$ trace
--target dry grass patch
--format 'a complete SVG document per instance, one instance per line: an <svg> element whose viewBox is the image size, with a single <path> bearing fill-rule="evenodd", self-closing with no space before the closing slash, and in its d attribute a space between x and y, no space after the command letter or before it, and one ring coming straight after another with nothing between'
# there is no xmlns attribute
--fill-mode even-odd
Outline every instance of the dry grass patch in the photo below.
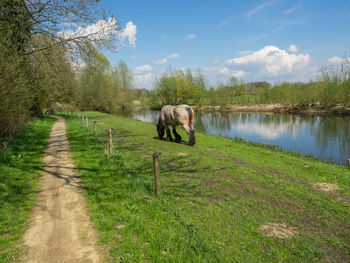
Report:
<svg viewBox="0 0 350 263"><path fill-rule="evenodd" d="M181 153L177 153L177 156L187 157L190 155L188 153L180 152Z"/></svg>
<svg viewBox="0 0 350 263"><path fill-rule="evenodd" d="M339 189L339 187L337 185L329 183L322 182L320 183L316 183L315 186L321 190L325 192L333 192Z"/></svg>
<svg viewBox="0 0 350 263"><path fill-rule="evenodd" d="M117 229L121 229L125 227L127 225L123 223L118 223L120 224L116 224L116 227Z"/></svg>
<svg viewBox="0 0 350 263"><path fill-rule="evenodd" d="M294 236L298 233L295 230L295 228L289 227L287 227L285 223L267 223L261 226L261 230L264 236L273 237L275 237L283 239L289 238Z"/></svg>

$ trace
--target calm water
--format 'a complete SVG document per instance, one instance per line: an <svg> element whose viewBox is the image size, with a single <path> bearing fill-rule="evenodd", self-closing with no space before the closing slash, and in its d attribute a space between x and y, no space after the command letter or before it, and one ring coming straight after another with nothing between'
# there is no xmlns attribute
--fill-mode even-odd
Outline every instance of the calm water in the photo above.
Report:
<svg viewBox="0 0 350 263"><path fill-rule="evenodd" d="M196 113L195 130L212 134L233 138L240 138L249 141L276 145L286 150L299 152L305 154L310 154L325 160L330 160L344 165L350 157L350 117L321 116L304 116L281 114L234 113ZM120 114L126 117L147 122L157 123L159 111L144 110L140 111L135 110L131 112L124 112Z"/></svg>

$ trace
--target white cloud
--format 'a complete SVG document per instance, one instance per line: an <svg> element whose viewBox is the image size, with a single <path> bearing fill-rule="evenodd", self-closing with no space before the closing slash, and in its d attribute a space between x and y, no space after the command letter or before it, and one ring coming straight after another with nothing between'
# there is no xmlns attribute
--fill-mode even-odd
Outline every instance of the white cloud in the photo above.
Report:
<svg viewBox="0 0 350 263"><path fill-rule="evenodd" d="M250 42L254 42L271 36L268 34L263 34L261 35L260 35L249 38L238 41L238 44L248 43Z"/></svg>
<svg viewBox="0 0 350 263"><path fill-rule="evenodd" d="M304 70L310 62L310 56L307 54L298 54L290 53L286 50L282 50L275 46L265 46L265 47L257 51L245 56L238 57L225 61L224 65L232 68L233 69L237 69L237 66L241 70L247 71L255 78L265 78L282 77L288 75L292 75Z"/></svg>
<svg viewBox="0 0 350 263"><path fill-rule="evenodd" d="M295 11L296 9L296 7L292 7L292 8L287 9L283 11L285 14L289 14Z"/></svg>
<svg viewBox="0 0 350 263"><path fill-rule="evenodd" d="M246 15L248 19L250 19L257 13L263 9L271 5L276 1L272 0L269 0L271 1L268 1L250 10Z"/></svg>
<svg viewBox="0 0 350 263"><path fill-rule="evenodd" d="M329 57L328 62L336 64L340 64L343 60L344 59L339 57L335 56L330 58Z"/></svg>
<svg viewBox="0 0 350 263"><path fill-rule="evenodd" d="M80 38L84 37L92 41L99 42L114 40L117 36L120 41L123 46L126 39L128 39L129 45L136 48L136 35L137 31L135 26L132 21L129 21L124 29L120 29L118 21L113 17L111 17L107 20L100 20L93 24L85 27L79 26L74 30L71 29L58 32L58 36L65 39L74 38ZM75 26L73 24L69 26Z"/></svg>
<svg viewBox="0 0 350 263"><path fill-rule="evenodd" d="M153 67L148 64L146 64L135 68L134 71L134 77L136 84L139 88L142 88L151 89L152 85L153 77L153 73L151 72L155 69Z"/></svg>
<svg viewBox="0 0 350 263"><path fill-rule="evenodd" d="M293 44L289 46L287 50L288 52L293 53L298 53L299 51L299 50L296 45Z"/></svg>
<svg viewBox="0 0 350 263"><path fill-rule="evenodd" d="M134 49L136 46L136 40L137 26L132 23L134 22L130 21L128 22L127 22L126 26L120 34L119 38L123 43L127 37L129 44L129 45L133 47Z"/></svg>
<svg viewBox="0 0 350 263"><path fill-rule="evenodd" d="M163 64L167 63L169 59L174 59L179 57L180 56L176 53L168 55L166 57L160 60L156 60L152 62L155 64Z"/></svg>
<svg viewBox="0 0 350 263"><path fill-rule="evenodd" d="M282 20L270 21L273 23L278 25L274 30L274 32L277 32L287 27L293 26L296 25L307 25L307 23L302 19L299 19L295 20Z"/></svg>
<svg viewBox="0 0 350 263"><path fill-rule="evenodd" d="M219 63L219 59L213 59L212 61L211 59L211 64L215 65Z"/></svg>
<svg viewBox="0 0 350 263"><path fill-rule="evenodd" d="M221 75L227 76L229 77L234 76L238 78L241 78L245 76L246 74L246 72L239 70L229 69L228 67L224 66L220 65L222 66L208 68L204 68L204 72L210 72Z"/></svg>
<svg viewBox="0 0 350 263"><path fill-rule="evenodd" d="M107 21L105 20L100 20L93 24L85 27L78 26L75 31L71 30L72 29L66 30L59 31L57 35L65 39L81 37L85 37L93 41L97 41L113 39L114 38L118 35L120 31L118 22L114 17L110 17Z"/></svg>
<svg viewBox="0 0 350 263"><path fill-rule="evenodd" d="M144 74L136 75L134 76L137 84L146 85L148 86L152 80L153 78L153 74L151 73L148 73Z"/></svg>
<svg viewBox="0 0 350 263"><path fill-rule="evenodd" d="M194 34L189 34L186 38L186 39L191 40L196 38L196 35Z"/></svg>
<svg viewBox="0 0 350 263"><path fill-rule="evenodd" d="M166 56L167 60L168 59L178 58L180 56L176 53L173 54L169 55Z"/></svg>
<svg viewBox="0 0 350 263"><path fill-rule="evenodd" d="M250 50L246 50L244 51L237 51L236 53L240 56L248 55L249 54L253 52Z"/></svg>
<svg viewBox="0 0 350 263"><path fill-rule="evenodd" d="M246 72L245 72L241 70L231 69L223 65L219 65L214 67L209 67L203 68L203 70L202 71L210 83L215 85L215 83L220 82L225 83L231 77L236 77L240 79L241 79L246 76Z"/></svg>
<svg viewBox="0 0 350 263"><path fill-rule="evenodd" d="M153 69L150 65L146 64L135 68L134 73L137 74L141 74L143 73L152 71Z"/></svg>
<svg viewBox="0 0 350 263"><path fill-rule="evenodd" d="M296 5L290 8L283 11L286 15L288 15L294 12L302 3L302 1L299 1Z"/></svg>

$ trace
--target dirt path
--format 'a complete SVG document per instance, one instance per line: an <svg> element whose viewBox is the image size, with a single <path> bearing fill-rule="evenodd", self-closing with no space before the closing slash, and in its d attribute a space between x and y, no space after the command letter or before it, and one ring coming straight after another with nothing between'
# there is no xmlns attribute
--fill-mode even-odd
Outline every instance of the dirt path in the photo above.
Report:
<svg viewBox="0 0 350 263"><path fill-rule="evenodd" d="M65 119L59 117L53 127L43 161L43 171L37 203L30 221L30 226L24 236L25 245L30 249L23 259L24 262L103 262L103 258L97 248L96 243L97 239L87 212L85 199L80 192L79 176L75 170L66 133Z"/></svg>

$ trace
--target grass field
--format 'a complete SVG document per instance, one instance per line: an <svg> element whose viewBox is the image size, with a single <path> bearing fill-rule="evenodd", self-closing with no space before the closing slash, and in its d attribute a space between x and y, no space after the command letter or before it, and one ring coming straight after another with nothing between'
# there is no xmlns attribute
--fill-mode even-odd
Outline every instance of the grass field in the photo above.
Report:
<svg viewBox="0 0 350 263"><path fill-rule="evenodd" d="M50 131L55 120L51 118L46 118L42 120L38 120L27 126L21 131L7 142L6 151L2 147L0 151L0 262L12 262L18 260L21 250L21 239L24 233L27 219L31 208L35 199L36 187L42 165L41 163L42 155L46 146Z"/></svg>
<svg viewBox="0 0 350 263"><path fill-rule="evenodd" d="M91 219L99 232L100 244L115 262L350 262L350 172L348 168L326 163L294 154L288 154L278 149L274 150L244 142L200 133L196 134L197 143L194 147L158 140L154 125L96 112L84 112L89 119L90 131L83 128L78 120L67 116L68 135L76 164L85 184L84 192L88 200ZM94 119L98 126L98 136L107 143L107 128L113 128L115 152L111 157L107 157L102 146L94 137L91 131ZM153 152L161 152L161 180L162 194L160 198L155 198L152 159ZM278 224L280 232L291 235L287 238L278 238L269 231ZM340 187L334 191L323 191L317 183L328 183ZM187 140L187 136L181 131L182 138Z"/></svg>

